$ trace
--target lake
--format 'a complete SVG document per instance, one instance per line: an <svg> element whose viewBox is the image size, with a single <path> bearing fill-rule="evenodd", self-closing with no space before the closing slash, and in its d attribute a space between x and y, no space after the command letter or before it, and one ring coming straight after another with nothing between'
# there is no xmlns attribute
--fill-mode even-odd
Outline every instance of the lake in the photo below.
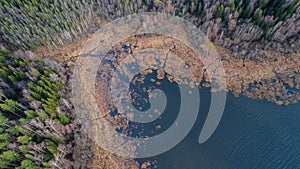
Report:
<svg viewBox="0 0 300 169"><path fill-rule="evenodd" d="M300 168L300 103L287 106L279 106L273 103L265 101L247 98L243 96L235 97L228 92L224 113L221 121L218 127L212 136L203 144L198 144L198 138L206 117L210 104L210 93L208 89L200 89L201 99L201 107L195 124L190 132L180 144L163 154L153 157L136 160L142 163L149 160L153 161L157 161L157 168L162 169L223 169L272 168ZM170 119L174 120L174 116Z"/></svg>

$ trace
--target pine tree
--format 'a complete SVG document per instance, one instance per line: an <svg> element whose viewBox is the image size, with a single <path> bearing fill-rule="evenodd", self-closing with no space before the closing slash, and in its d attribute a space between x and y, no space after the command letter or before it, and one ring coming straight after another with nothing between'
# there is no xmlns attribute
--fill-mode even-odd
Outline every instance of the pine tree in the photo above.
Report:
<svg viewBox="0 0 300 169"><path fill-rule="evenodd" d="M57 115L59 116L59 120L61 123L65 125L65 124L69 124L70 122L70 120L66 115L62 114Z"/></svg>
<svg viewBox="0 0 300 169"><path fill-rule="evenodd" d="M22 144L28 144L32 139L30 136L26 135L22 136L20 136L17 138L17 142L21 143Z"/></svg>
<svg viewBox="0 0 300 169"><path fill-rule="evenodd" d="M21 117L21 115L20 115L15 111L18 110L19 110L19 104L15 101L10 99L6 99L4 103L0 104L0 108L5 111L7 111L17 116L17 117Z"/></svg>
<svg viewBox="0 0 300 169"><path fill-rule="evenodd" d="M253 19L254 23L259 24L262 20L262 15L263 11L261 9L257 9L254 14Z"/></svg>
<svg viewBox="0 0 300 169"><path fill-rule="evenodd" d="M7 164L4 167L0 166L0 167L4 168L8 166L10 164L17 161L20 155L16 152L12 150L7 150L9 151L4 151L0 156L0 161L4 163L5 164Z"/></svg>
<svg viewBox="0 0 300 169"><path fill-rule="evenodd" d="M31 119L35 117L36 116L34 111L32 110L28 110L24 111L25 115L26 113L27 119Z"/></svg>
<svg viewBox="0 0 300 169"><path fill-rule="evenodd" d="M4 134L0 134L0 149L1 151L5 149L8 144L10 144L10 138L8 134L6 133Z"/></svg>
<svg viewBox="0 0 300 169"><path fill-rule="evenodd" d="M12 127L9 125L10 123L9 119L2 115L2 112L0 112L0 127Z"/></svg>

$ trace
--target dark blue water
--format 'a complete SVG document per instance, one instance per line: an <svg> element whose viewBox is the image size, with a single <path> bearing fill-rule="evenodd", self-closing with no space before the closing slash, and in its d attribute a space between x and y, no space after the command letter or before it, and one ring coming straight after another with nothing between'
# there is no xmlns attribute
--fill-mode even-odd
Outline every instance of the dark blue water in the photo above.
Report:
<svg viewBox="0 0 300 169"><path fill-rule="evenodd" d="M202 144L198 144L198 137L204 123L210 103L210 95L208 89L201 89L201 106L199 115L195 124L191 131L183 141L171 150L163 154L154 157L143 159L136 159L141 163L149 160L153 161L157 161L157 168L162 169L227 169L278 168L282 168L295 169L300 168L300 103L287 106L278 106L273 103L265 101L251 99L241 96L237 98L230 94L227 95L226 107L221 121L217 129L213 135L209 140Z"/></svg>

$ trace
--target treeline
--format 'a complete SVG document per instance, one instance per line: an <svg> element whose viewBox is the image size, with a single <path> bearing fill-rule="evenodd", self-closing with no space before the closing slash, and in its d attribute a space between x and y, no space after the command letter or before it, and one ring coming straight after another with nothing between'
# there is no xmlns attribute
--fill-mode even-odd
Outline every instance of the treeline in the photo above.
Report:
<svg viewBox="0 0 300 169"><path fill-rule="evenodd" d="M38 46L43 45L60 45L71 42L78 37L84 35L88 32L90 26L98 22L98 17L101 16L111 20L133 13L152 12L165 12L184 17L190 20L204 31L211 40L216 41L225 46L229 46L230 40L235 41L246 41L269 40L283 42L294 36L299 36L300 30L300 18L299 0L193 0L170 0L166 1L156 0L90 0L80 1L70 0L62 1L56 0L44 1L28 0L30 1L10 0L10 1L0 1L0 13L2 17L0 19L0 34L3 41L13 47L19 49L33 49Z"/></svg>
<svg viewBox="0 0 300 169"><path fill-rule="evenodd" d="M282 42L293 36L298 36L300 29L300 23L299 19L300 15L300 4L298 0L171 0L166 1L158 0L132 0L128 1L122 0L112 0L110 1L103 1L99 4L105 9L101 9L106 16L111 19L133 13L138 12L166 12L174 15L183 17L190 20L209 36L211 40L229 38L233 40L251 41L262 40L262 39Z"/></svg>
<svg viewBox="0 0 300 169"><path fill-rule="evenodd" d="M70 107L69 101L60 95L63 83L63 78L56 72L45 65L45 63L39 60L35 61L30 61L29 59L16 57L6 51L1 50L0 53L0 125L0 168L6 168L29 169L48 167L57 168L69 168L72 162L65 158L72 151L71 147L68 143L72 136L72 131L75 127L70 122L68 115L68 111Z"/></svg>
<svg viewBox="0 0 300 169"><path fill-rule="evenodd" d="M84 34L93 18L92 15L93 1L91 0L80 1L68 0L64 1L58 0L28 0L24 1L20 0L4 0L0 2L0 32L1 38L12 46L20 49L33 49L38 46L43 45L61 45L65 43L69 43L73 41L74 37Z"/></svg>
<svg viewBox="0 0 300 169"><path fill-rule="evenodd" d="M230 46L229 41L246 41L269 40L281 42L288 41L290 37L295 37L299 39L300 27L300 9L298 0L169 0L165 1L161 0L68 0L61 1L57 0L43 0L39 1L33 0L24 1L18 0L0 1L0 33L2 41L6 44L18 49L33 49L38 46L43 45L60 45L71 42L78 37L86 34L89 30L90 26L99 22L99 17L104 17L109 20L112 20L132 13L153 12L165 12L184 17L190 20L204 31L210 39L219 43L225 46Z"/></svg>
<svg viewBox="0 0 300 169"><path fill-rule="evenodd" d="M107 19L112 20L125 15L137 12L139 13L146 12L163 12L182 17L190 21L197 26L206 34L208 38L216 44L224 47L230 50L233 56L238 59L247 59L255 61L260 61L264 59L266 51L272 51L287 57L291 55L296 54L300 51L300 2L297 0L164 0L132 0L128 1L122 0L113 0L107 1L105 0L100 3L102 13Z"/></svg>
<svg viewBox="0 0 300 169"><path fill-rule="evenodd" d="M212 34L211 38L220 38L220 35L234 39L239 38L247 41L264 39L269 40L277 40L281 42L292 36L298 35L300 29L296 27L296 30L290 30L289 28L292 24L297 25L297 21L295 19L299 18L299 1L297 0L220 0L216 0L210 1L206 0L202 1L196 0L191 1L184 1L178 4L174 14L183 15L186 13L197 16L201 18L198 22L199 26ZM281 25L285 28L280 29Z"/></svg>

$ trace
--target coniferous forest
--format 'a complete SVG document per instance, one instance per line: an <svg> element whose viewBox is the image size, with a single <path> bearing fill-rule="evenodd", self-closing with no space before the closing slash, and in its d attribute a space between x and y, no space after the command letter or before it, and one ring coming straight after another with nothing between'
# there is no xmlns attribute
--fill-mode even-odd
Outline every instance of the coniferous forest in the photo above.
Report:
<svg viewBox="0 0 300 169"><path fill-rule="evenodd" d="M64 81L60 74L46 65L42 60L38 60L32 61L28 59L15 57L11 53L2 50L0 53L0 72L1 77L0 81L1 85L0 91L1 93L0 108L1 112L0 119L1 123L0 146L1 151L0 160L0 168L35 168L55 166L61 167L67 164L64 158L70 151L70 147L67 147L67 142L72 136L72 125L67 113L70 108L67 100L62 97L64 90L62 86Z"/></svg>
<svg viewBox="0 0 300 169"><path fill-rule="evenodd" d="M69 99L70 94L69 83L70 70L64 64L47 59L14 56L13 52L19 50L25 51L34 50L40 47L47 46L58 48L63 45L69 44L95 31L100 18L110 21L129 14L148 12L163 12L182 17L192 22L208 36L211 41L233 52L234 56L244 59L257 60L262 60L264 56L261 51L270 50L286 55L298 53L300 49L300 0L25 0L0 0L0 112L0 168L34 169L39 168L74 168L72 154L74 150L74 131L76 126L72 103Z"/></svg>
<svg viewBox="0 0 300 169"><path fill-rule="evenodd" d="M31 0L27 1L13 0L8 0L0 2L0 12L2 17L0 21L1 27L0 31L2 43L14 49L33 49L41 45L60 45L69 43L91 31L90 28L99 17L104 17L108 20L115 19L132 13L153 12L167 12L177 16L183 17L191 21L207 34L210 39L226 47L230 47L238 42L244 42L243 46L248 47L250 41L268 41L286 43L299 46L299 18L300 14L299 1L295 0L205 0L201 1L197 0L175 0L171 1L153 0L97 0L75 1L71 0L63 1L56 0L44 1L39 1ZM293 52L292 49L285 49L282 47L277 50L283 52ZM266 48L272 48L272 44L267 44Z"/></svg>

